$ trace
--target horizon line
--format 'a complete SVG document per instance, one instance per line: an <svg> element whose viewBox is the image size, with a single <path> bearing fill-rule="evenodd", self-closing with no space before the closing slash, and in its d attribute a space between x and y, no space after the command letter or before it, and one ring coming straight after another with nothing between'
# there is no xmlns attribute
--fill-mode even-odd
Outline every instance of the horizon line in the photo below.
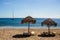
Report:
<svg viewBox="0 0 60 40"><path fill-rule="evenodd" d="M11 17L0 17L0 18L11 18ZM14 17L14 18L25 18L25 17ZM33 17L33 18L44 18L44 17ZM54 19L60 19L60 18L54 18ZM46 17L45 18L46 18Z"/></svg>

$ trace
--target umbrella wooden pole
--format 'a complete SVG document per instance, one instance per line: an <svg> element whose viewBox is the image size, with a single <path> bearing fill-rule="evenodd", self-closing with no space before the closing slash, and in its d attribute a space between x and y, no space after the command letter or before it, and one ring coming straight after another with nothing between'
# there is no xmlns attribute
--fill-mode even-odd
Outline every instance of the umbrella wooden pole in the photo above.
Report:
<svg viewBox="0 0 60 40"><path fill-rule="evenodd" d="M48 26L48 34L50 34L50 26Z"/></svg>
<svg viewBox="0 0 60 40"><path fill-rule="evenodd" d="M30 31L29 32L30 27L30 23L28 23L28 34Z"/></svg>

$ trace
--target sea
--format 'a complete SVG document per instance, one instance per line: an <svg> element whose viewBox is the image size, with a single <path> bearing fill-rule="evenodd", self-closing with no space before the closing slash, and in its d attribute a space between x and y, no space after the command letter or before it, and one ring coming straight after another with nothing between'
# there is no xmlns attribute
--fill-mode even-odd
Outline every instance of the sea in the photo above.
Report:
<svg viewBox="0 0 60 40"><path fill-rule="evenodd" d="M0 18L0 29L3 28L27 28L28 26L28 24L27 23L21 24L21 20L22 22L23 18L12 18L14 19L10 18ZM35 24L30 23L30 28L47 28L47 26L41 26L41 22L42 22L46 19L48 18L35 18L36 22ZM60 28L60 19L58 18L53 18L51 19L57 23L57 26L55 27L51 26L51 28Z"/></svg>

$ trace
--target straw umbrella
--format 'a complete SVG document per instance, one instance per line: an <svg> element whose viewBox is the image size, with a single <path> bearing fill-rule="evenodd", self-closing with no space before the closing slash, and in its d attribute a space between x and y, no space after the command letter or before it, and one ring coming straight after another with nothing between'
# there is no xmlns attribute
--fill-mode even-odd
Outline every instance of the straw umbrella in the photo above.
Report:
<svg viewBox="0 0 60 40"><path fill-rule="evenodd" d="M30 30L30 23L35 24L36 22L36 20L30 16L28 16L22 20L21 23L22 24L27 23L28 25L28 33L30 33L29 28Z"/></svg>
<svg viewBox="0 0 60 40"><path fill-rule="evenodd" d="M48 29L48 34L50 34L50 27L53 26L58 26L56 25L58 24L51 19L49 18L47 19L42 22L41 21L41 26L46 25L47 25Z"/></svg>

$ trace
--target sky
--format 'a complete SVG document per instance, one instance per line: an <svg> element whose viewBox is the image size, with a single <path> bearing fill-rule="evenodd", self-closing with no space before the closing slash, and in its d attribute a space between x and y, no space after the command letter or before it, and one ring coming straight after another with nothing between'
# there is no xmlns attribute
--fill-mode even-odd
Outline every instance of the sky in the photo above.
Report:
<svg viewBox="0 0 60 40"><path fill-rule="evenodd" d="M60 0L0 0L0 18L12 18L13 16L12 16L14 12L14 19L15 18L20 18L28 16L31 16L35 18L60 18Z"/></svg>

